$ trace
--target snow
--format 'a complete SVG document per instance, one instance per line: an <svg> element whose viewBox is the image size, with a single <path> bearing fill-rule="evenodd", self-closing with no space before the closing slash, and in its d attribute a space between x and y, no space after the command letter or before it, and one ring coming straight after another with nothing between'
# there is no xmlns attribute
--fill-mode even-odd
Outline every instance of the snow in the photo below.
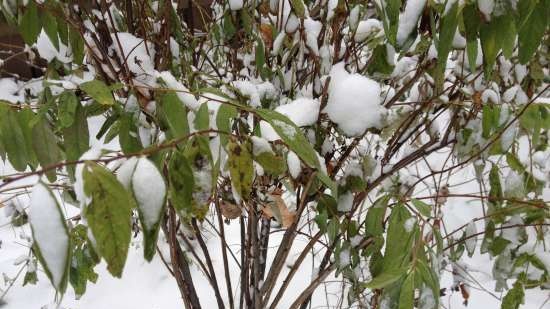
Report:
<svg viewBox="0 0 550 309"><path fill-rule="evenodd" d="M229 0L229 5L230 9L235 11L238 10L242 9L244 4L244 0Z"/></svg>
<svg viewBox="0 0 550 309"><path fill-rule="evenodd" d="M49 62L55 59L63 63L70 63L72 60L72 52L68 49L66 45L59 40L59 50L57 50L43 29L37 38L36 47L37 50L40 55L40 57L45 59Z"/></svg>
<svg viewBox="0 0 550 309"><path fill-rule="evenodd" d="M315 99L303 98L298 98L290 103L283 105L279 106L274 110L286 116L295 124L300 127L312 125L316 123L318 118L319 113L320 105L319 101Z"/></svg>
<svg viewBox="0 0 550 309"><path fill-rule="evenodd" d="M477 243L477 236L473 236L477 233L477 229L474 221L473 220L468 223L468 224L465 231L465 238L466 236L465 245L466 249L469 254L473 254L474 251Z"/></svg>
<svg viewBox="0 0 550 309"><path fill-rule="evenodd" d="M405 42L416 26L419 18L423 10L427 0L410 0L406 2L405 10L401 15L400 13L397 35L397 42L400 46Z"/></svg>
<svg viewBox="0 0 550 309"><path fill-rule="evenodd" d="M415 217L411 217L406 220L404 224L405 231L409 233L412 232L415 225L417 221Z"/></svg>
<svg viewBox="0 0 550 309"><path fill-rule="evenodd" d="M5 100L13 103L22 102L25 100L24 95L20 94L20 88L16 82L13 79L9 78L3 78L1 79L0 80L0 100Z"/></svg>
<svg viewBox="0 0 550 309"><path fill-rule="evenodd" d="M301 163L299 158L294 152L290 151L289 151L287 155L287 163L289 172L292 178L297 179L301 172Z"/></svg>
<svg viewBox="0 0 550 309"><path fill-rule="evenodd" d="M491 13L493 12L495 5L495 4L494 0L477 0L479 10L482 12L486 20L489 21L491 20Z"/></svg>
<svg viewBox="0 0 550 309"><path fill-rule="evenodd" d="M164 71L156 74L156 78L161 78L166 84L169 88L175 91L178 97L189 109L194 110L198 110L200 105L194 96L190 93L189 89L179 82L176 79L169 71Z"/></svg>
<svg viewBox="0 0 550 309"><path fill-rule="evenodd" d="M150 43L129 33L123 32L119 32L115 34L111 34L114 48L123 62L125 61L130 71L136 74L148 74L154 71L154 62L155 50ZM118 44L120 41L120 47Z"/></svg>
<svg viewBox="0 0 550 309"><path fill-rule="evenodd" d="M67 269L68 261L69 235L68 235L64 217L52 192L41 182L39 182L33 187L32 192L29 213L28 211L29 222L32 228L34 241L39 248L46 265L51 274L52 284L57 288L59 288L64 275Z"/></svg>
<svg viewBox="0 0 550 309"><path fill-rule="evenodd" d="M280 32L275 39L273 43L272 51L272 55L277 55L279 52L286 37L286 33L284 32Z"/></svg>
<svg viewBox="0 0 550 309"><path fill-rule="evenodd" d="M353 204L353 196L352 192L347 192L344 194L340 195L338 199L337 208L339 212L347 212L351 211Z"/></svg>
<svg viewBox="0 0 550 309"><path fill-rule="evenodd" d="M364 76L357 74L351 74L346 71L342 62L333 67L331 74L331 81L329 87L329 95L328 102L323 111L328 114L330 120L337 124L344 133L349 136L356 136L364 133L366 129L373 127L378 128L382 127L382 119L386 113L386 109L380 105L380 94L381 90L378 83Z"/></svg>
<svg viewBox="0 0 550 309"><path fill-rule="evenodd" d="M263 138L255 136L252 136L251 139L253 147L253 155L256 156L266 152L269 153L273 153L271 146L267 140Z"/></svg>
<svg viewBox="0 0 550 309"><path fill-rule="evenodd" d="M357 27L354 38L355 42L362 42L366 40L372 34L379 35L383 34L383 28L381 20L371 18L363 21L360 21Z"/></svg>
<svg viewBox="0 0 550 309"><path fill-rule="evenodd" d="M143 157L138 159L135 170L132 177L132 187L134 195L137 201L138 207L143 217L145 228L148 230L152 230L154 226L160 219L160 218L164 204L166 192L166 187L161 174L154 164L146 158Z"/></svg>
<svg viewBox="0 0 550 309"><path fill-rule="evenodd" d="M123 163L121 164L116 173L117 180L127 189L130 189L132 178L138 159L135 157L131 157Z"/></svg>
<svg viewBox="0 0 550 309"><path fill-rule="evenodd" d="M304 25L306 36L306 44L311 51L314 55L319 56L319 50L317 42L317 38L318 38L322 27L322 23L318 21L316 21L310 18L308 18L304 20Z"/></svg>
<svg viewBox="0 0 550 309"><path fill-rule="evenodd" d="M261 101L264 99L273 99L277 96L277 92L274 86L269 82L259 82L244 80L233 81L232 85L239 90L240 93L250 99L250 106L257 107L261 106Z"/></svg>

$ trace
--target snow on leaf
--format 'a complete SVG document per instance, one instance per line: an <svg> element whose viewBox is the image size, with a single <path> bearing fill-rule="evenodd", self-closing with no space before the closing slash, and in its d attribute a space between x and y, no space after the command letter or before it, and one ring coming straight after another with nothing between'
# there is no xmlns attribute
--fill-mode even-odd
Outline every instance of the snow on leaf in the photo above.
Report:
<svg viewBox="0 0 550 309"><path fill-rule="evenodd" d="M158 223L163 208L166 191L166 187L161 174L154 164L146 158L140 158L137 162L135 170L132 177L132 189L138 205L138 209L143 213L145 228L150 229L156 224Z"/></svg>
<svg viewBox="0 0 550 309"><path fill-rule="evenodd" d="M33 234L35 251L45 271L55 288L61 292L65 291L67 280L67 274L69 262L69 237L67 227L64 216L56 199L53 194L44 183L38 182L33 188L31 198L31 202L28 215Z"/></svg>

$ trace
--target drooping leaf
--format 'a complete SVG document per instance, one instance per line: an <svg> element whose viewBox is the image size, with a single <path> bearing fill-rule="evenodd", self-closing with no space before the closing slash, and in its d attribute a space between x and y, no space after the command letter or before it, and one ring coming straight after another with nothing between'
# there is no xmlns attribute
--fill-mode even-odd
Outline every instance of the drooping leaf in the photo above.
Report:
<svg viewBox="0 0 550 309"><path fill-rule="evenodd" d="M518 54L520 63L524 64L528 63L531 58L540 44L548 25L548 17L550 13L550 0L539 0L532 11L528 9L524 3L532 3L535 1L519 1L518 5L518 9L520 16L520 26L518 30ZM525 17L522 20L521 17Z"/></svg>
<svg viewBox="0 0 550 309"><path fill-rule="evenodd" d="M40 23L40 19L38 14L38 10L34 1L30 1L26 7L22 18L19 25L19 30L26 44L32 46L36 41L41 31L42 26Z"/></svg>
<svg viewBox="0 0 550 309"><path fill-rule="evenodd" d="M186 110L182 102L178 98L176 94L172 92L169 92L162 96L161 103L161 108L162 114L167 123L169 131L170 138L177 138L189 134L189 129Z"/></svg>
<svg viewBox="0 0 550 309"><path fill-rule="evenodd" d="M234 191L239 195L239 197L246 201L249 197L252 191L252 183L254 179L254 172L252 156L252 151L250 142L246 141L242 143L239 143L233 140L230 140L227 147L228 156L228 166Z"/></svg>
<svg viewBox="0 0 550 309"><path fill-rule="evenodd" d="M0 104L0 124L1 128L3 145L7 154L9 160L12 166L18 171L24 171L26 168L30 160L30 154L28 149L27 151L27 145L23 131L17 119L17 112L12 110L8 107L6 105Z"/></svg>
<svg viewBox="0 0 550 309"><path fill-rule="evenodd" d="M58 115L59 123L61 128L68 128L74 123L75 119L76 110L79 104L78 99L75 94L71 91L64 91L59 97Z"/></svg>
<svg viewBox="0 0 550 309"><path fill-rule="evenodd" d="M388 286L394 283L403 277L406 273L406 268L397 268L386 271L383 271L381 274L375 277L370 281L364 284L364 287L371 289L380 289Z"/></svg>
<svg viewBox="0 0 550 309"><path fill-rule="evenodd" d="M93 80L80 84L79 88L85 92L93 99L100 104L105 105L114 105L115 101L111 92L111 89L103 82L99 80Z"/></svg>
<svg viewBox="0 0 550 309"><path fill-rule="evenodd" d="M32 145L40 164L43 168L59 162L62 160L62 154L57 144L57 138L51 129L47 119L41 118L36 125L32 128L32 138L33 142ZM46 173L49 180L52 182L56 180L56 170L51 170Z"/></svg>
<svg viewBox="0 0 550 309"><path fill-rule="evenodd" d="M192 215L192 196L194 185L195 187L193 172L186 157L180 152L176 151L172 153L169 163L169 198L174 208L179 212L185 214Z"/></svg>
<svg viewBox="0 0 550 309"><path fill-rule="evenodd" d="M84 192L91 200L90 204L86 206L84 213L95 240L97 252L107 263L107 268L112 275L116 277L121 277L128 252L131 234L131 221L132 209L135 208L135 202L130 194L115 177L111 172L96 163L90 162L86 162L83 170Z"/></svg>

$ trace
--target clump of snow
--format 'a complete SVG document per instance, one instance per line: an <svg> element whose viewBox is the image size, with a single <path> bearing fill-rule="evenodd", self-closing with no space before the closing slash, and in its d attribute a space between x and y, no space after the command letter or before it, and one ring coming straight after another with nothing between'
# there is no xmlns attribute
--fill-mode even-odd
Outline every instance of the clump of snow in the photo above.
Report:
<svg viewBox="0 0 550 309"><path fill-rule="evenodd" d="M66 63L70 63L72 60L72 56L66 45L59 41L59 50L57 50L43 29L37 39L36 48L41 57L45 59L50 63L54 58L61 62Z"/></svg>
<svg viewBox="0 0 550 309"><path fill-rule="evenodd" d="M493 12L495 5L495 4L494 0L479 0L477 1L479 10L482 12L486 20L490 21L491 19L491 13Z"/></svg>
<svg viewBox="0 0 550 309"><path fill-rule="evenodd" d="M353 204L353 194L350 192L346 192L346 193L341 195L338 199L337 208L339 212L347 212L351 211Z"/></svg>
<svg viewBox="0 0 550 309"><path fill-rule="evenodd" d="M362 21L360 21L358 25L353 39L357 42L362 42L366 40L372 34L376 35L380 35L384 32L382 24L380 20L376 19L369 19Z"/></svg>
<svg viewBox="0 0 550 309"><path fill-rule="evenodd" d="M154 61L155 51L151 44L149 44L143 39L126 32L111 33L114 47L123 63L125 61L130 71L136 74L148 74L154 71ZM118 42L120 42L120 47L118 43Z"/></svg>
<svg viewBox="0 0 550 309"><path fill-rule="evenodd" d="M284 105L279 106L274 110L286 116L295 124L300 127L312 125L317 122L320 106L319 100L304 98L300 98ZM278 140L280 137L269 123L261 120L260 127L262 137L270 141ZM292 137L296 134L295 128L281 121L275 120L274 122L276 126L282 129L287 136Z"/></svg>
<svg viewBox="0 0 550 309"><path fill-rule="evenodd" d="M286 116L295 124L300 127L312 125L317 122L320 106L319 101L315 99L303 98L299 98L289 103L284 105L278 106L275 110L280 113Z"/></svg>
<svg viewBox="0 0 550 309"><path fill-rule="evenodd" d="M401 15L400 13L397 35L397 44L403 44L416 26L419 18L423 10L427 0L410 0L406 2L405 10Z"/></svg>
<svg viewBox="0 0 550 309"><path fill-rule="evenodd" d="M64 275L67 269L68 261L69 237L64 216L52 192L42 182L38 182L32 189L30 208L28 213L29 221L33 232L34 242L38 247L46 265L45 265L51 274L52 284L57 288L59 288Z"/></svg>
<svg viewBox="0 0 550 309"><path fill-rule="evenodd" d="M339 258L339 265L341 268L351 264L351 258L350 253L348 249L343 249L345 250L340 251Z"/></svg>
<svg viewBox="0 0 550 309"><path fill-rule="evenodd" d="M507 176L506 176L504 185L505 189L504 192L507 197L521 197L523 194L524 189L523 186L523 180L521 176L516 172L512 170L510 170Z"/></svg>
<svg viewBox="0 0 550 309"><path fill-rule="evenodd" d="M253 149L253 155L256 156L266 152L269 153L273 153L271 146L267 140L263 138L255 136L252 136L251 138Z"/></svg>
<svg viewBox="0 0 550 309"><path fill-rule="evenodd" d="M0 100L5 100L13 103L22 102L25 100L24 96L20 94L20 88L14 80L10 78L3 78L1 79L0 80L0 89L3 91L0 91Z"/></svg>
<svg viewBox="0 0 550 309"><path fill-rule="evenodd" d="M277 97L277 92L273 84L269 82L265 82L257 83L250 81L244 80L233 81L232 85L239 90L242 95L247 96L250 100L250 105L254 107L261 106L261 99L273 99Z"/></svg>
<svg viewBox="0 0 550 309"><path fill-rule="evenodd" d="M161 174L154 164L146 158L143 157L138 160L132 178L132 187L134 195L137 201L138 207L143 217L143 222L147 230L151 230L160 219L160 218L164 204L166 192L166 187Z"/></svg>
<svg viewBox="0 0 550 309"><path fill-rule="evenodd" d="M190 93L189 89L179 82L176 79L169 71L166 71L155 74L157 78L161 78L166 84L167 86L175 91L178 97L189 109L193 110L197 110L200 104L199 104L194 96Z"/></svg>
<svg viewBox="0 0 550 309"><path fill-rule="evenodd" d="M130 189L131 184L132 176L135 170L136 165L138 160L136 157L131 157L123 163L120 166L117 171L116 175L117 179L126 189Z"/></svg>
<svg viewBox="0 0 550 309"><path fill-rule="evenodd" d="M241 10L243 8L244 2L243 0L229 0L229 6L231 10Z"/></svg>
<svg viewBox="0 0 550 309"><path fill-rule="evenodd" d="M380 105L380 94L381 90L378 83L366 77L359 74L351 74L346 71L343 63L339 63L332 68L331 75L331 80L329 88L329 97L327 105L323 111L327 113L331 121L335 122L344 133L349 136L356 136L364 133L366 129L373 127L378 128L382 127L382 120L388 110Z"/></svg>
<svg viewBox="0 0 550 309"><path fill-rule="evenodd" d="M415 217L410 217L412 218L408 218L405 222L404 225L405 231L409 233L412 232L413 229L416 223L417 222Z"/></svg>
<svg viewBox="0 0 550 309"><path fill-rule="evenodd" d="M289 172L292 178L296 179L300 174L301 172L301 165L300 160L297 155L293 152L289 151L287 155L287 163Z"/></svg>
<svg viewBox="0 0 550 309"><path fill-rule="evenodd" d="M317 38L318 38L322 27L322 23L318 21L316 21L310 18L308 18L304 20L304 25L306 36L306 44L307 46L311 51L314 55L319 56L319 50L317 42Z"/></svg>

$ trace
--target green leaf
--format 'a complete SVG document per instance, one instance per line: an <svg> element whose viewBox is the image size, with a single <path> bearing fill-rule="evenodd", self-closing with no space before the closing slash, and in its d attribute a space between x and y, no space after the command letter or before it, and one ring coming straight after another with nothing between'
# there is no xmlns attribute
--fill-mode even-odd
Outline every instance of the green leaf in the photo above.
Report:
<svg viewBox="0 0 550 309"><path fill-rule="evenodd" d="M11 164L17 171L24 171L30 161L30 150L27 149L27 144L23 130L17 118L18 118L17 112L2 104L0 104L0 124L2 135L2 142Z"/></svg>
<svg viewBox="0 0 550 309"><path fill-rule="evenodd" d="M78 102L76 109L74 120L71 126L62 130L64 139L64 145L66 156L68 161L75 161L79 159L85 151L86 152L89 148L89 135L88 124L86 115L84 107ZM74 167L70 165L69 170L72 176L74 174Z"/></svg>
<svg viewBox="0 0 550 309"><path fill-rule="evenodd" d="M401 0L388 0L379 8L377 3L377 8L383 18L382 17L383 22L384 30L387 35L388 41L394 46L396 46L396 39L398 26L399 16L401 4Z"/></svg>
<svg viewBox="0 0 550 309"><path fill-rule="evenodd" d="M487 104L483 106L482 123L482 136L486 139L490 138L491 133L499 129L500 125L499 126L500 118L500 107L496 106L491 106Z"/></svg>
<svg viewBox="0 0 550 309"><path fill-rule="evenodd" d="M75 94L71 91L65 91L59 96L58 117L60 128L67 128L71 126L74 122L75 118L76 110L79 104L78 99Z"/></svg>
<svg viewBox="0 0 550 309"><path fill-rule="evenodd" d="M217 111L216 120L217 129L222 132L231 133L231 119L237 117L237 111L235 107L231 105L227 104L222 104ZM221 145L224 146L228 143L228 138L227 134L220 134Z"/></svg>
<svg viewBox="0 0 550 309"><path fill-rule="evenodd" d="M514 50L517 34L517 30L514 22L514 18L513 14L511 10L507 10L504 15L494 17L499 31L497 31L497 42L500 42L503 54L506 59L510 59Z"/></svg>
<svg viewBox="0 0 550 309"><path fill-rule="evenodd" d="M489 199L489 204L494 206L498 208L502 203L503 193L501 184L500 179L499 169L497 165L493 164L489 174L489 182L490 186Z"/></svg>
<svg viewBox="0 0 550 309"><path fill-rule="evenodd" d="M200 131L203 130L207 130L210 128L209 125L209 115L208 104L202 104L199 109L196 113L194 123L195 128Z"/></svg>
<svg viewBox="0 0 550 309"><path fill-rule="evenodd" d="M527 16L527 18L523 19L518 32L518 54L520 63L525 64L529 62L540 44L548 25L548 16L550 16L550 0L539 0L534 9L529 13L522 9L526 6L520 4L523 2L532 3L535 1L520 1L518 8L520 15Z"/></svg>
<svg viewBox="0 0 550 309"><path fill-rule="evenodd" d="M32 144L34 151L37 155L38 161L43 168L62 161L62 154L57 144L57 138L54 133L53 133L47 120L41 117L37 124L32 129L32 138L33 142ZM56 179L56 170L51 170L45 174L50 182L54 182Z"/></svg>
<svg viewBox="0 0 550 309"><path fill-rule="evenodd" d="M475 70L478 48L478 36L480 25L481 20L478 13L476 5L473 3L471 3L466 5L463 9L463 21L465 30L466 42L467 40L466 47L469 64L472 71Z"/></svg>
<svg viewBox="0 0 550 309"><path fill-rule="evenodd" d="M498 41L498 32L500 31L498 21L494 19L486 24L482 24L480 30L480 40L483 53L484 73L486 79L490 78L497 56L501 46L501 42Z"/></svg>
<svg viewBox="0 0 550 309"><path fill-rule="evenodd" d="M84 213L95 240L97 252L104 258L107 263L107 268L112 275L116 277L121 277L124 266L127 256L130 242L132 222L131 223L132 211L135 206L135 202L130 194L115 177L110 171L94 162L86 162L83 170L84 188L85 194L90 197L91 201L89 205L84 209Z"/></svg>
<svg viewBox="0 0 550 309"><path fill-rule="evenodd" d="M70 44L71 49L74 63L79 65L82 64L84 56L84 41L80 33L75 30L72 26L68 26L68 37Z"/></svg>
<svg viewBox="0 0 550 309"><path fill-rule="evenodd" d="M187 215L188 214L192 214L193 189L195 185L194 180L193 172L187 158L179 151L173 152L169 162L169 197L173 207L181 214Z"/></svg>
<svg viewBox="0 0 550 309"><path fill-rule="evenodd" d="M257 71L260 72L261 76L264 77L265 55L265 49L263 41L259 38L258 37L256 41L255 56L255 62Z"/></svg>
<svg viewBox="0 0 550 309"><path fill-rule="evenodd" d="M252 191L252 185L254 178L254 172L251 147L249 140L240 144L235 141L230 140L227 147L228 157L228 164L232 185L235 192L244 200L248 200L249 197Z"/></svg>
<svg viewBox="0 0 550 309"><path fill-rule="evenodd" d="M297 17L302 18L306 17L305 16L305 6L302 0L290 0L290 3L294 13L295 13Z"/></svg>
<svg viewBox="0 0 550 309"><path fill-rule="evenodd" d="M416 199L412 199L411 201L414 206L419 212L421 214L427 217L430 217L431 213L431 206L427 204L422 201Z"/></svg>
<svg viewBox="0 0 550 309"><path fill-rule="evenodd" d="M323 173L316 153L312 146L294 123L285 116L275 111L266 109L259 109L255 111L262 119L269 123L289 148L299 156L302 161L310 167L318 169L318 177L332 192L333 196L337 196L337 185L324 173Z"/></svg>
<svg viewBox="0 0 550 309"><path fill-rule="evenodd" d="M457 0L448 11L446 14L441 17L440 27L439 32L439 38L437 44L438 58L436 70L436 85L437 89L441 89L443 83L445 70L448 56L452 48L452 44L456 31L458 24L458 18L459 6Z"/></svg>
<svg viewBox="0 0 550 309"><path fill-rule="evenodd" d="M169 92L162 96L161 103L161 110L163 118L166 120L168 126L170 138L178 138L189 134L189 129L187 117L187 113L182 103L174 92Z"/></svg>
<svg viewBox="0 0 550 309"><path fill-rule="evenodd" d="M125 113L119 120L120 125L119 128L119 141L122 149L125 154L130 154L138 152L143 149L141 142L139 138L138 130L131 114Z"/></svg>
<svg viewBox="0 0 550 309"><path fill-rule="evenodd" d="M382 235L384 231L384 219L388 202L390 198L387 194L374 202L374 204L368 209L366 219L366 231L373 236Z"/></svg>
<svg viewBox="0 0 550 309"><path fill-rule="evenodd" d="M399 268L395 269L384 271L370 281L364 284L364 288L375 289L380 289L388 286L402 278L406 273L406 268Z"/></svg>
<svg viewBox="0 0 550 309"><path fill-rule="evenodd" d="M402 285L400 290L399 301L399 309L414 309L414 298L415 276L415 272L410 272L404 281Z"/></svg>
<svg viewBox="0 0 550 309"><path fill-rule="evenodd" d="M40 19L38 15L38 11L36 5L34 1L30 1L26 8L19 25L19 30L24 40L27 45L33 45L36 41L41 31L42 27L40 23Z"/></svg>
<svg viewBox="0 0 550 309"><path fill-rule="evenodd" d="M44 30L44 31L56 49L59 51L59 38L57 33L58 31L57 22L55 18L51 15L49 14L47 10L43 10L42 12L41 10L41 22L43 26Z"/></svg>
<svg viewBox="0 0 550 309"><path fill-rule="evenodd" d="M521 306L520 305L524 304L524 296L525 298L524 289L522 283L518 280L517 279L513 286L513 288L509 290L505 297L504 297L501 305L501 309L517 309Z"/></svg>
<svg viewBox="0 0 550 309"><path fill-rule="evenodd" d="M270 152L263 152L258 155L254 156L254 160L260 164L266 173L276 176L281 175L287 171L286 167L285 160L281 157L274 154Z"/></svg>
<svg viewBox="0 0 550 309"><path fill-rule="evenodd" d="M115 101L111 92L110 88L103 82L99 80L93 80L80 84L80 89L87 93L89 96L97 102L103 105L114 105Z"/></svg>
<svg viewBox="0 0 550 309"><path fill-rule="evenodd" d="M367 69L370 74L379 73L384 75L388 75L393 72L394 66L388 62L388 58L387 49L386 45L382 44L383 45L379 45L375 48L371 57L369 65Z"/></svg>
<svg viewBox="0 0 550 309"><path fill-rule="evenodd" d="M409 212L402 204L398 204L393 209L390 216L387 232L386 243L386 247L384 257L384 271L395 269L399 269L408 264L412 249L413 237L413 233L414 229L408 229L405 227L407 220L412 217Z"/></svg>

